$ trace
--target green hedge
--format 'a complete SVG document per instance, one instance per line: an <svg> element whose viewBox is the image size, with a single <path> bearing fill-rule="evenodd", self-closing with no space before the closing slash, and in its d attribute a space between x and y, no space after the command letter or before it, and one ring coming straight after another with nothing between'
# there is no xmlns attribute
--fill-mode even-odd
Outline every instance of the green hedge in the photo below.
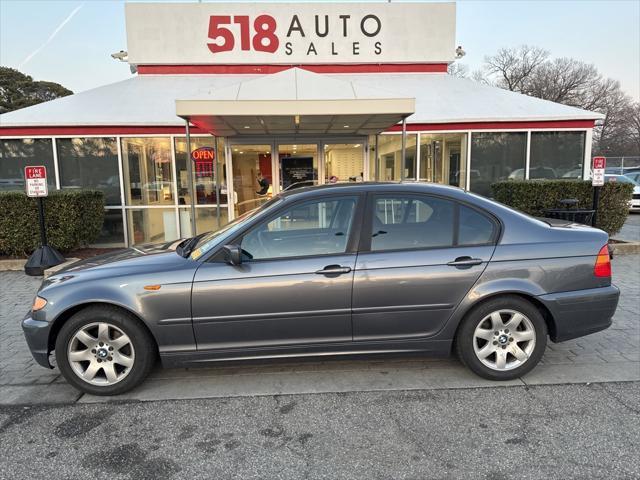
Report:
<svg viewBox="0 0 640 480"><path fill-rule="evenodd" d="M593 188L590 181L572 180L529 180L525 181L505 181L492 184L491 188L494 199L513 208L537 217L544 217L544 209L563 208L559 202L563 199L575 199L579 201L578 208L585 209L591 209L593 200ZM618 232L622 227L629 213L629 207L628 202L632 199L633 185L628 183L608 182L601 188L599 205L597 213L597 227L605 231L611 236Z"/></svg>
<svg viewBox="0 0 640 480"><path fill-rule="evenodd" d="M67 252L75 248L87 245L95 241L102 228L104 219L104 197L102 192L90 190L64 190L51 192L44 200L48 242L62 252ZM27 197L24 192L0 192L0 255L17 256L30 255L40 244L39 219L36 199Z"/></svg>

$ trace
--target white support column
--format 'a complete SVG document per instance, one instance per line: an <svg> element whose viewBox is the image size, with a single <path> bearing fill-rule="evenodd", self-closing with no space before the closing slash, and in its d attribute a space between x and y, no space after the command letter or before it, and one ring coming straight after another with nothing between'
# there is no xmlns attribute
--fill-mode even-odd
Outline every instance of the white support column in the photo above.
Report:
<svg viewBox="0 0 640 480"><path fill-rule="evenodd" d="M421 154L421 133L418 132L416 135L416 150L415 171L415 175L416 181L420 181Z"/></svg>
<svg viewBox="0 0 640 480"><path fill-rule="evenodd" d="M180 214L178 194L178 182L176 161L175 150L175 136L171 135L170 137L171 147L171 166L172 176L174 180L173 189L174 207L175 211L176 231L178 234L178 238L182 238L182 231L180 219ZM188 153L187 155L187 161L191 160L190 159Z"/></svg>
<svg viewBox="0 0 640 480"><path fill-rule="evenodd" d="M57 191L58 189L59 191L61 187L60 184L60 180L59 169L57 149L57 144L56 139L54 136L52 139L52 149L54 164L55 183Z"/></svg>
<svg viewBox="0 0 640 480"><path fill-rule="evenodd" d="M235 207L234 190L233 181L232 160L231 155L232 149L229 141L225 141L225 154L226 176L225 180L227 188L227 198L228 218L229 222L235 218Z"/></svg>
<svg viewBox="0 0 640 480"><path fill-rule="evenodd" d="M529 180L530 170L530 163L531 141L531 135L532 133L530 129L529 131L527 131L526 147L525 166L525 174L524 176L525 180Z"/></svg>
<svg viewBox="0 0 640 480"><path fill-rule="evenodd" d="M593 133L593 129L592 128L585 130L585 149L583 167L583 179L588 181L591 177L591 164Z"/></svg>
<svg viewBox="0 0 640 480"><path fill-rule="evenodd" d="M467 141L466 164L466 175L465 190L470 192L471 163L471 144L472 146L471 138L472 132L468 130L467 135Z"/></svg>
<svg viewBox="0 0 640 480"><path fill-rule="evenodd" d="M123 159L122 150L121 137L116 137L117 147L118 162L119 178L120 189L121 207L123 226L124 240L125 246L130 246L129 241L128 223L127 216L127 212L125 208L124 178L123 171Z"/></svg>
<svg viewBox="0 0 640 480"><path fill-rule="evenodd" d="M362 145L364 161L363 170L363 181L367 181L370 180L370 149L369 140L367 136L364 140Z"/></svg>

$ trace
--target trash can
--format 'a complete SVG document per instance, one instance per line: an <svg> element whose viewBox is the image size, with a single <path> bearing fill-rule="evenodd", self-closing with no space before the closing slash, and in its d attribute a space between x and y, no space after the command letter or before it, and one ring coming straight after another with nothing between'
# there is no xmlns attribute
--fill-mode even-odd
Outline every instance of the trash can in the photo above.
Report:
<svg viewBox="0 0 640 480"><path fill-rule="evenodd" d="M576 208L579 202L577 199L564 199L559 202L562 206L562 208L544 210L545 217L564 220L580 224L591 225L595 210L591 209L580 209Z"/></svg>

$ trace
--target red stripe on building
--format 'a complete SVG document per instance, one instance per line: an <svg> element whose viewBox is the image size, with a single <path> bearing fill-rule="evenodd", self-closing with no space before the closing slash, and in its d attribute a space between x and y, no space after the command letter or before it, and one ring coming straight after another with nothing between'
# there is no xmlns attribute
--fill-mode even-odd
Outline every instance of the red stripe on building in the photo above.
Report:
<svg viewBox="0 0 640 480"><path fill-rule="evenodd" d="M18 136L22 137L39 136L73 135L77 136L90 135L160 135L177 134L182 135L186 132L184 126L159 126L155 127L133 126L68 126L66 127L0 127L0 136ZM422 131L461 131L531 129L547 129L570 128L581 129L594 127L595 120L568 120L564 121L539 121L517 122L477 122L455 123L407 124L407 131L413 132ZM210 132L197 126L191 128L191 133L198 134L205 134ZM398 132L402 130L401 124L386 130L390 132Z"/></svg>
<svg viewBox="0 0 640 480"><path fill-rule="evenodd" d="M531 121L489 122L471 122L449 123L409 124L406 127L407 131L431 131L454 130L500 130L523 129L542 129L565 128L593 128L596 120L563 120L561 121ZM396 125L387 130L392 132L402 131L402 125Z"/></svg>
<svg viewBox="0 0 640 480"><path fill-rule="evenodd" d="M0 127L0 136L44 136L67 135L83 136L94 135L107 135L111 136L120 135L150 135L185 134L185 126L158 126L154 127L134 126L67 126L65 127ZM191 134L201 134L210 132L196 127L191 127Z"/></svg>
<svg viewBox="0 0 640 480"><path fill-rule="evenodd" d="M437 64L352 64L346 65L312 64L298 65L294 64L278 65L153 65L138 65L138 74L150 74L273 74L296 67L316 73L443 73L447 72L447 64L442 62Z"/></svg>

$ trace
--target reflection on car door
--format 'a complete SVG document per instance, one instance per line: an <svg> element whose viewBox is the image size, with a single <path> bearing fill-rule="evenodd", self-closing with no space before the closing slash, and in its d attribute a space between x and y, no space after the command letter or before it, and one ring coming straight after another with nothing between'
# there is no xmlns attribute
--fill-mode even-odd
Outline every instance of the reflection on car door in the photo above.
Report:
<svg viewBox="0 0 640 480"><path fill-rule="evenodd" d="M484 270L494 251L499 226L484 214L450 200L426 195L370 195L361 242L363 249L358 256L353 291L353 319L354 341L433 336L444 324L456 307Z"/></svg>
<svg viewBox="0 0 640 480"><path fill-rule="evenodd" d="M243 263L236 267L220 261L203 264L198 270L194 280L192 298L193 325L199 349L278 346L312 343L352 341L351 314L351 297L359 228L354 227L364 203L357 194L343 197L323 197L283 207L271 217L244 234L237 242L243 250Z"/></svg>

